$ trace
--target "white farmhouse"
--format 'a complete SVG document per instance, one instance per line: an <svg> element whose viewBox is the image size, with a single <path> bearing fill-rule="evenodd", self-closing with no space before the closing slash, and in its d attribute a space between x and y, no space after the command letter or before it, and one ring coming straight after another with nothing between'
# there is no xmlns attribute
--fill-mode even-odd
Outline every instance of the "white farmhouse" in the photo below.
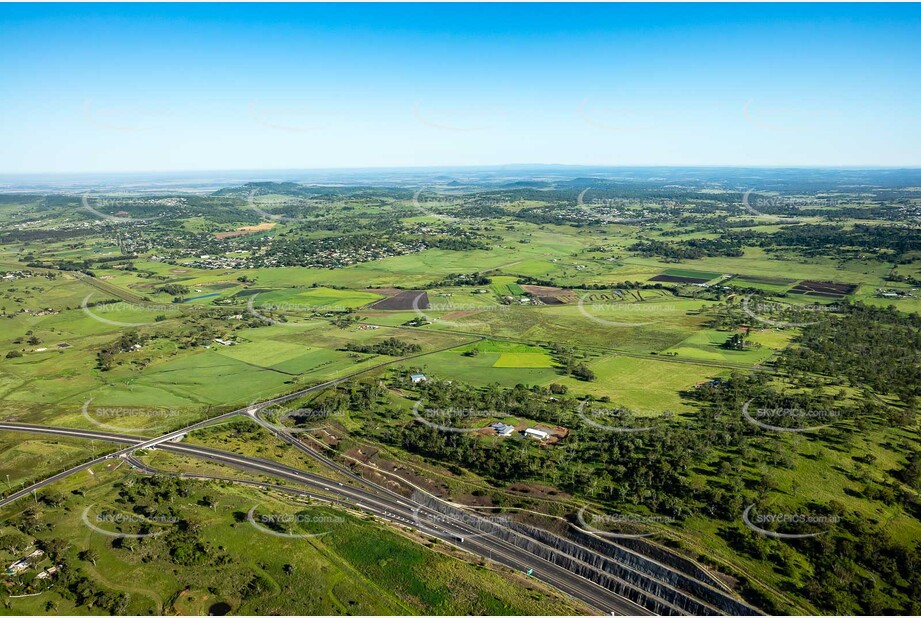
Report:
<svg viewBox="0 0 921 618"><path fill-rule="evenodd" d="M549 437L549 433L545 431L532 428L526 428L524 431L524 435L529 437L533 437L541 440L545 440Z"/></svg>

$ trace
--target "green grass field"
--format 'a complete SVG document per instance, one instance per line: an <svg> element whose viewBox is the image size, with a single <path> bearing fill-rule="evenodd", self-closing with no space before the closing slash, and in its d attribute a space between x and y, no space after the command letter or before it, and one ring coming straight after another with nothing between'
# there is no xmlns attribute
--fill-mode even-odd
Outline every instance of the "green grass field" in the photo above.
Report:
<svg viewBox="0 0 921 618"><path fill-rule="evenodd" d="M805 279L874 285L881 283L889 268L886 263L873 261L841 267L835 259L831 257L784 259L774 257L757 247L748 247L742 257L707 257L683 262L684 267L690 269L698 269L702 271L767 277L781 276L792 279ZM625 265L642 266L662 265L656 258L628 257L623 260Z"/></svg>
<svg viewBox="0 0 921 618"><path fill-rule="evenodd" d="M39 438L34 434L3 432L0 436L0 459L3 463L0 469L0 488L5 494L39 480L45 475L46 471L55 470L61 471L92 457L94 448L86 440L63 438L45 439ZM94 446L100 454L112 447L101 442Z"/></svg>
<svg viewBox="0 0 921 618"><path fill-rule="evenodd" d="M285 309L296 311L302 308L307 311L314 310L318 311L352 309L366 305L381 299L381 295L372 293L352 290L343 290L320 287L316 288L294 288L270 291L259 294L254 304L256 308L263 307L267 305L278 305Z"/></svg>
<svg viewBox="0 0 921 618"><path fill-rule="evenodd" d="M583 391L589 394L610 396L614 402L644 414L658 414L668 411L679 412L692 411L692 407L680 397L680 391L691 389L694 385L709 379L728 376L729 370L698 365L620 356L614 356L592 362L589 367L597 374L596 382L580 383L570 377L561 382L577 392Z"/></svg>
<svg viewBox="0 0 921 618"><path fill-rule="evenodd" d="M771 330L753 331L750 340L753 344L757 344L761 346L745 350L731 350L721 347L733 333L707 329L696 332L683 341L665 351L666 354L673 354L679 358L706 360L718 362L739 363L755 365L763 362L769 358L776 352L782 350L788 343L793 335Z"/></svg>

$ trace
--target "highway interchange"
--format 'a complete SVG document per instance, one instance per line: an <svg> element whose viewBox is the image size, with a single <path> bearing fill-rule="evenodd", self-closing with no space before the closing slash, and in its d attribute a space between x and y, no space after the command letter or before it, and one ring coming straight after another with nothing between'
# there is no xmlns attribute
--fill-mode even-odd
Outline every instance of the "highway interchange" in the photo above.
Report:
<svg viewBox="0 0 921 618"><path fill-rule="evenodd" d="M0 501L0 508L71 475L113 459L123 459L143 474L169 474L149 467L136 457L136 451L158 449L175 454L206 460L293 483L306 488L300 489L264 482L195 474L181 474L186 478L227 481L319 500L353 511L366 513L386 521L435 537L456 548L530 575L581 601L599 613L617 615L655 615L649 609L567 568L575 560L573 556L547 544L541 545L544 557L524 548L528 543L516 544L483 530L482 518L412 486L407 489L412 498L370 481L308 447L285 428L265 420L259 413L267 408L345 381L355 376L350 375L232 411L153 438L103 431L0 421L0 430L106 441L125 446L115 451L75 466L8 495ZM341 478L344 483L273 461L180 442L188 432L226 422L236 417L250 418L279 439L291 445ZM591 563L576 561L582 572L590 572L602 581L615 578L594 565L605 561L606 556L579 546L592 554ZM692 613L668 602L658 595L653 600L658 613L676 615ZM653 596L625 581L619 581L623 593L637 599ZM653 589L669 591L669 584L643 574ZM695 606L713 614L723 613L694 599ZM448 507L448 513L463 513L460 517L447 515L440 509L431 508L433 504Z"/></svg>
<svg viewBox="0 0 921 618"><path fill-rule="evenodd" d="M7 422L0 423L0 430L100 440L129 445L117 451L81 464L11 494L0 502L1 507L71 475L111 459L123 457L143 472L152 473L158 472L140 464L132 454L140 449L159 448L167 452L199 458L282 479L333 495L337 500L318 493L296 491L282 486L201 475L182 475L186 477L232 481L309 496L368 513L406 527L418 529L449 544L519 571L533 569L533 576L582 601L601 613L624 615L651 615L646 609L566 569L477 529L464 521L453 520L423 505L410 505L411 499L376 485L372 491L342 483L271 461L167 440L177 440L194 428L199 428L225 420L236 414L246 414L259 418L250 408L215 418L151 440L125 434ZM360 477L314 452L295 439L260 418L261 423L271 427L318 461L329 464L338 473L345 471L352 481ZM363 485L370 484L362 478Z"/></svg>

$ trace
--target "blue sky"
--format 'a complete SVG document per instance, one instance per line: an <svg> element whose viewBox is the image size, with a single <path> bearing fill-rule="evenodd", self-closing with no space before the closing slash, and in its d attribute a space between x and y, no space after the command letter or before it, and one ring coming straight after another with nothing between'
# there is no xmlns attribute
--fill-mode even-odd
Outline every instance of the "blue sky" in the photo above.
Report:
<svg viewBox="0 0 921 618"><path fill-rule="evenodd" d="M687 5L512 4L508 5L239 5L15 5L3 4L0 15L0 173L336 168L554 163L601 165L690 165L921 166L921 7L914 5Z"/></svg>

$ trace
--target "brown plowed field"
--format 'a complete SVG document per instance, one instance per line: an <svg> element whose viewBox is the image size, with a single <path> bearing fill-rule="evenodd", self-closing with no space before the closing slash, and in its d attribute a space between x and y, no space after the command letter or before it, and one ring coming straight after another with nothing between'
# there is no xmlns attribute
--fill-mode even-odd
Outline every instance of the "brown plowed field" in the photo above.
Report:
<svg viewBox="0 0 921 618"><path fill-rule="evenodd" d="M411 310L415 308L422 309L428 309L430 305L427 293L426 291L404 291L391 297L380 300L371 305L371 309L386 310Z"/></svg>

